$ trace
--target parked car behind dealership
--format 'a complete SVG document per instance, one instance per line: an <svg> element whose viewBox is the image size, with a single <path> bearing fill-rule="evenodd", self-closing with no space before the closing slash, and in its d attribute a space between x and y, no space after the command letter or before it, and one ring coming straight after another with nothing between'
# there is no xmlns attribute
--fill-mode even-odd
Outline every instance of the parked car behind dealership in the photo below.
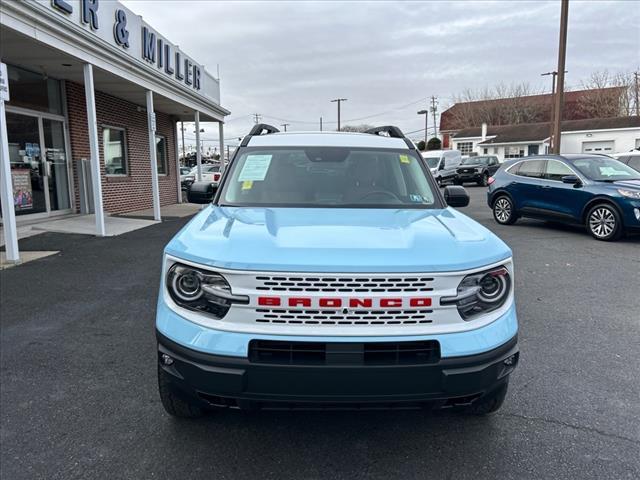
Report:
<svg viewBox="0 0 640 480"><path fill-rule="evenodd" d="M465 182L474 182L485 187L488 183L488 179L498 170L500 164L497 156L476 156L464 158L456 171L456 175L453 180L455 184L461 185Z"/></svg>
<svg viewBox="0 0 640 480"><path fill-rule="evenodd" d="M422 152L422 155L426 162L432 174L439 185L454 179L456 175L456 168L460 165L462 158L461 152L457 150L434 150Z"/></svg>
<svg viewBox="0 0 640 480"><path fill-rule="evenodd" d="M566 155L560 156L537 156L506 162L489 181L488 202L496 221L501 224L513 224L521 216L585 225L590 234L598 240L617 240L626 231L640 231L640 173L619 161L606 156L583 154Z"/></svg>
<svg viewBox="0 0 640 480"><path fill-rule="evenodd" d="M613 157L637 171L640 172L640 150L633 150L633 151L611 155Z"/></svg>

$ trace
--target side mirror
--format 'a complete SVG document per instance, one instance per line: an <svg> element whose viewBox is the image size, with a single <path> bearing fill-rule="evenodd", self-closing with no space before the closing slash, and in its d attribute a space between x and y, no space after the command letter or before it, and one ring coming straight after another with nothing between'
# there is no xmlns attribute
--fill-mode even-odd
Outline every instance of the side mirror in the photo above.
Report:
<svg viewBox="0 0 640 480"><path fill-rule="evenodd" d="M449 206L456 207L465 207L469 205L470 199L469 195L464 187L455 185L453 186L447 186L444 190L444 197L446 202Z"/></svg>
<svg viewBox="0 0 640 480"><path fill-rule="evenodd" d="M207 204L212 202L214 197L217 190L217 187L210 182L194 182L190 187L187 193L187 198L189 203L203 204Z"/></svg>
<svg viewBox="0 0 640 480"><path fill-rule="evenodd" d="M579 178L575 175L567 175L562 177L562 182L566 184L572 184L575 186L580 186L582 183Z"/></svg>
<svg viewBox="0 0 640 480"><path fill-rule="evenodd" d="M445 163L447 162L443 161L439 164L438 170L443 170L445 167Z"/></svg>

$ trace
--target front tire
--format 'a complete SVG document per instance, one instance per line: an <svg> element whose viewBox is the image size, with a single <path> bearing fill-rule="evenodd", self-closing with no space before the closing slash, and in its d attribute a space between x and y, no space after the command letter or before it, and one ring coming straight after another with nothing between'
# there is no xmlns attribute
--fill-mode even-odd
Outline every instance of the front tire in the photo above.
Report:
<svg viewBox="0 0 640 480"><path fill-rule="evenodd" d="M493 204L493 216L497 223L504 225L510 225L516 222L517 216L513 203L509 197L505 195L502 195L495 200Z"/></svg>
<svg viewBox="0 0 640 480"><path fill-rule="evenodd" d="M481 178L478 182L478 185L486 187L488 184L488 179L489 177L487 173L484 173Z"/></svg>
<svg viewBox="0 0 640 480"><path fill-rule="evenodd" d="M586 226L589 232L595 239L603 241L613 241L618 239L622 236L623 230L622 220L617 210L612 206L608 204L598 204L591 208L588 213L586 219Z"/></svg>
<svg viewBox="0 0 640 480"><path fill-rule="evenodd" d="M158 384L159 392L162 404L167 413L174 417L192 419L201 417L205 414L205 410L201 407L177 395L169 378L169 374L162 369L162 367L158 366Z"/></svg>

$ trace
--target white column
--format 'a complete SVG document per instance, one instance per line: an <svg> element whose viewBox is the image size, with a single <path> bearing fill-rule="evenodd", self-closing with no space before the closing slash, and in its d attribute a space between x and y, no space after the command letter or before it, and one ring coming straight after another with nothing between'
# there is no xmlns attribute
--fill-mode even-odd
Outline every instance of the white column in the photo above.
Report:
<svg viewBox="0 0 640 480"><path fill-rule="evenodd" d="M156 121L153 102L153 93L151 90L147 90L146 95L146 103L148 123L148 128L151 170L152 192L153 202L154 220L161 221L161 216L159 192L158 171L157 167L156 130Z"/></svg>
<svg viewBox="0 0 640 480"><path fill-rule="evenodd" d="M174 123L174 134L175 158L177 182L177 203L182 203L182 195L180 175L181 175L180 168L179 156L178 137L177 129L178 125L177 119Z"/></svg>
<svg viewBox="0 0 640 480"><path fill-rule="evenodd" d="M197 181L202 181L201 151L200 146L200 120L199 111L195 111L195 124L196 146L197 173Z"/></svg>
<svg viewBox="0 0 640 480"><path fill-rule="evenodd" d="M219 122L219 143L220 157L221 161L220 162L221 166L220 168L220 172L223 173L225 168L224 155L225 155L224 148L224 125L222 121Z"/></svg>
<svg viewBox="0 0 640 480"><path fill-rule="evenodd" d="M105 236L106 234L102 196L101 179L101 174L99 158L99 146L97 128L97 120L95 102L95 94L93 76L93 69L91 64L86 63L83 67L84 73L84 83L87 113L90 150L91 173L94 199L94 205L96 225L96 236Z"/></svg>
<svg viewBox="0 0 640 480"><path fill-rule="evenodd" d="M8 148L8 141L6 124L5 103L3 99L0 99L0 195L0 200L2 207L2 212L4 236L7 261L16 263L20 262L17 234L17 230L15 214L12 181L10 166L10 160Z"/></svg>

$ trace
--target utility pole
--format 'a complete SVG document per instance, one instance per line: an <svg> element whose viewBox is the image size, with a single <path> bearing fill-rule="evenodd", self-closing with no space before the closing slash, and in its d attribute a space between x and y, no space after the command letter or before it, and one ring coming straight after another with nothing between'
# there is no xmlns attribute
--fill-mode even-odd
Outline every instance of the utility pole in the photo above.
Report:
<svg viewBox="0 0 640 480"><path fill-rule="evenodd" d="M427 150L428 134L428 122L429 110L425 109L417 112L418 115L425 115L425 121L424 138L424 142L425 146L424 147L425 151Z"/></svg>
<svg viewBox="0 0 640 480"><path fill-rule="evenodd" d="M287 123L281 124L282 127L284 127L284 132L287 132L287 127L291 124Z"/></svg>
<svg viewBox="0 0 640 480"><path fill-rule="evenodd" d="M320 130L322 133L323 129L323 119L321 115L320 120Z"/></svg>
<svg viewBox="0 0 640 480"><path fill-rule="evenodd" d="M341 127L341 122L340 124L341 116L341 102L349 100L345 98L337 98L330 101L333 103L337 102L337 131L340 131Z"/></svg>
<svg viewBox="0 0 640 480"><path fill-rule="evenodd" d="M434 131L434 137L437 137L437 125L436 121L437 107L437 97L433 96L431 98L431 107L430 109L433 115Z"/></svg>
<svg viewBox="0 0 640 480"><path fill-rule="evenodd" d="M635 82L635 110L636 116L640 116L640 102L639 97L640 91L639 80L640 72L634 72Z"/></svg>
<svg viewBox="0 0 640 480"><path fill-rule="evenodd" d="M186 154L185 148L184 131L185 133L184 123L185 122L181 121L181 128L182 140L183 164L186 160Z"/></svg>
<svg viewBox="0 0 640 480"><path fill-rule="evenodd" d="M562 0L561 7L560 35L559 40L559 44L557 76L557 86L555 98L554 117L554 123L553 146L552 153L560 154L561 140L561 125L563 113L564 97L564 78L566 59L567 28L568 18L569 0Z"/></svg>
<svg viewBox="0 0 640 480"><path fill-rule="evenodd" d="M260 122L262 115L257 113L254 113L253 115L254 119L254 123L257 124Z"/></svg>
<svg viewBox="0 0 640 480"><path fill-rule="evenodd" d="M552 76L552 89L551 98L550 121L549 146L549 151L552 151L553 147L554 122L554 113L555 109L554 107L555 99L556 79L558 72L556 71L552 71L541 74L541 76ZM567 73L567 71L564 72Z"/></svg>

